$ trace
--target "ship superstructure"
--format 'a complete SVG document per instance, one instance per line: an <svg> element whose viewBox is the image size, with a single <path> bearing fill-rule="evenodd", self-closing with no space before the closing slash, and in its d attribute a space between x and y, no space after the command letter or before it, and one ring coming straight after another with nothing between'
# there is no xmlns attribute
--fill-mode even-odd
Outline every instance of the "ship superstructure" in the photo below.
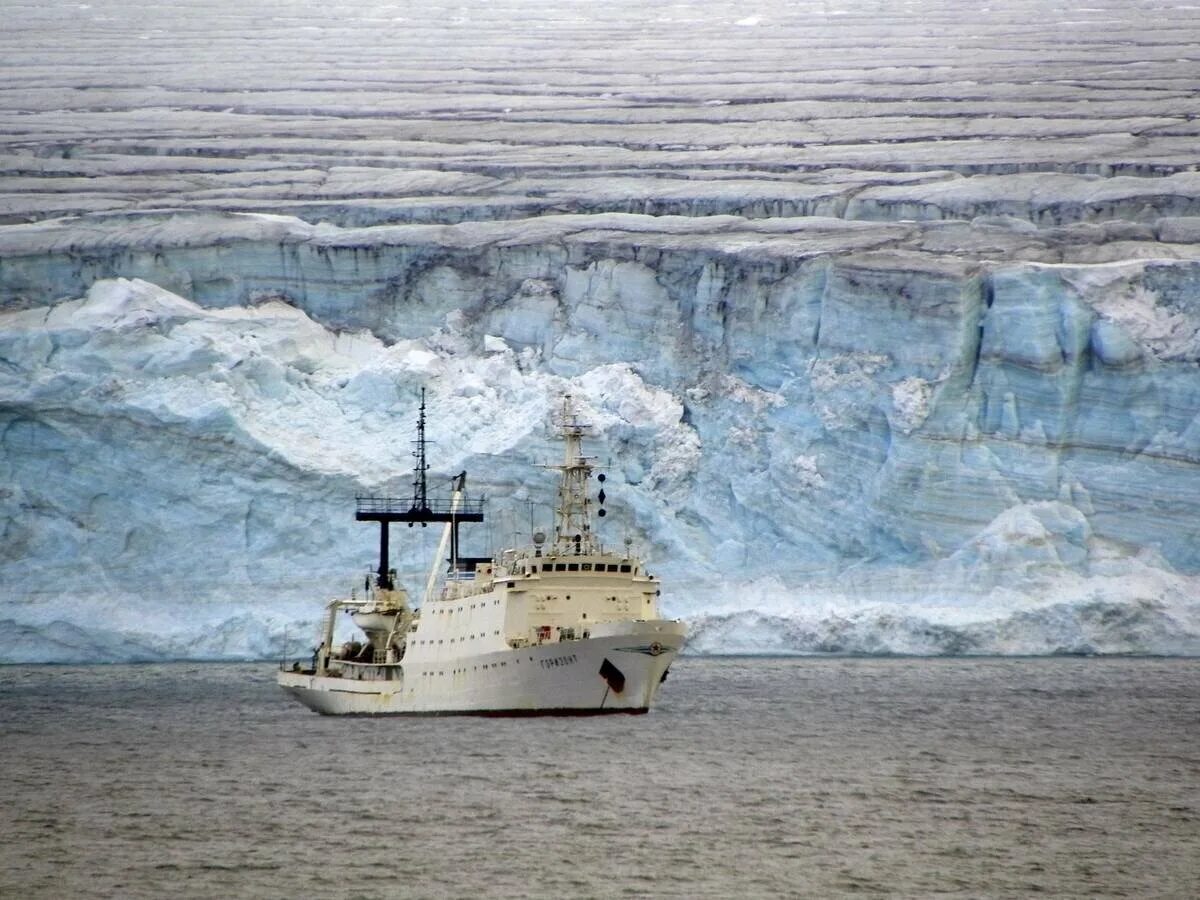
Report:
<svg viewBox="0 0 1200 900"><path fill-rule="evenodd" d="M329 602L322 641L308 668L297 663L280 671L278 683L305 705L327 714L575 714L647 711L683 642L686 630L681 622L659 618L660 584L626 543L620 552L605 548L592 526L593 461L582 452L587 429L567 396L555 421L565 449L559 479L553 534L534 533L531 545L486 558L460 556L459 525L483 520L483 501L466 495L466 472L455 477L449 498L429 498L425 473L425 403L421 399L412 501L358 497L357 519L380 523L379 568L365 581L365 596ZM417 609L388 566L388 526L397 521L413 526L443 523L443 536ZM341 609L349 610L367 639L332 650L335 617ZM597 517L605 516L604 475L598 475ZM447 551L445 579L438 578Z"/></svg>

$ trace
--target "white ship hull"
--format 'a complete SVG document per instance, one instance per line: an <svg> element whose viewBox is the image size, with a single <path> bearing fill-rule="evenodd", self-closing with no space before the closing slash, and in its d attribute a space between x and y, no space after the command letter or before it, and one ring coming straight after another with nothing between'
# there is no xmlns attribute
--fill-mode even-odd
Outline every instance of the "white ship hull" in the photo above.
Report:
<svg viewBox="0 0 1200 900"><path fill-rule="evenodd" d="M579 421L567 396L557 423L565 446L556 508L553 538L535 530L529 547L507 549L488 557L462 557L459 551L459 524L483 521L483 501L465 496L466 472L455 475L449 500L429 496L426 484L424 395L422 391L412 501L386 497L356 497L356 519L380 525L380 559L376 577L364 583L365 599L330 599L322 636L309 670L297 663L277 676L280 686L308 708L325 715L516 715L646 713L685 639L685 625L659 617L660 584L627 542L623 553L607 550L591 527L589 483L593 468L581 445L587 426ZM412 608L388 564L389 524L442 522L444 527L419 609ZM335 618L340 609L349 611L368 639L334 647ZM439 569L448 563L440 593L435 593ZM603 517L604 488L594 498Z"/></svg>
<svg viewBox="0 0 1200 900"><path fill-rule="evenodd" d="M684 625L675 621L613 623L616 633L435 661L419 662L391 667L392 678L378 681L381 668L370 666L345 666L340 677L288 671L279 672L278 683L304 705L319 713L329 715L569 715L648 712L662 680L684 641Z"/></svg>

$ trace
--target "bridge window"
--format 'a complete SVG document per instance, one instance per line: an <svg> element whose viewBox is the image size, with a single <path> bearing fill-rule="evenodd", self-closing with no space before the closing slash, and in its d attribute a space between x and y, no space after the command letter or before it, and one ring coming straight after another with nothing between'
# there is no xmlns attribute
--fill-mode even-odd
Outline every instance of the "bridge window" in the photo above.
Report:
<svg viewBox="0 0 1200 900"><path fill-rule="evenodd" d="M627 564L622 564L620 567L620 573L631 573L632 569L631 565Z"/></svg>

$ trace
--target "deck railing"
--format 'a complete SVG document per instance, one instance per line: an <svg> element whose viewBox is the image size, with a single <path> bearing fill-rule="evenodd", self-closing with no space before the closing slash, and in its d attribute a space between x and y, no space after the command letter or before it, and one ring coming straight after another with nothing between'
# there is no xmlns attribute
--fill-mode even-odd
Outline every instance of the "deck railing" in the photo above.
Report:
<svg viewBox="0 0 1200 900"><path fill-rule="evenodd" d="M483 513L484 500L480 498L461 498L456 502L448 498L430 498L422 509L415 506L411 498L378 497L370 496L357 496L356 501L356 514L383 514L394 515L410 513L428 513L436 515L478 515Z"/></svg>

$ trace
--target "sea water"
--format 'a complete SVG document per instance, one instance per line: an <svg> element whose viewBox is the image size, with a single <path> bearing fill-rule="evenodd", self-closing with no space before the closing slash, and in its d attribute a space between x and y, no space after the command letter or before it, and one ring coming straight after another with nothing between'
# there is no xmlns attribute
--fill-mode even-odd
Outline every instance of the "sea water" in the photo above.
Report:
<svg viewBox="0 0 1200 900"><path fill-rule="evenodd" d="M0 668L0 741L4 749L0 800L0 897L737 897L887 895L1188 897L1200 891L1200 661L1125 659L686 659L677 661L656 708L648 716L581 719L338 719L315 716L278 691L271 664Z"/></svg>

